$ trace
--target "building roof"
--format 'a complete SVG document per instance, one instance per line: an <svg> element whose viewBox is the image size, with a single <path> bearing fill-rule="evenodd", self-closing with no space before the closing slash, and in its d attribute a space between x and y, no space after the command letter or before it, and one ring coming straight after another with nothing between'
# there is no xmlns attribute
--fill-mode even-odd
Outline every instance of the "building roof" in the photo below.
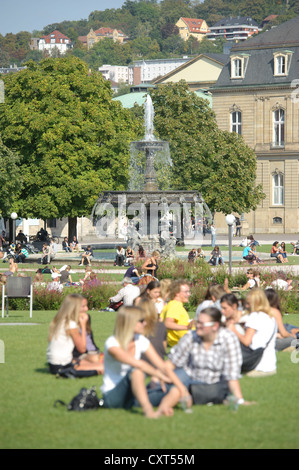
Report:
<svg viewBox="0 0 299 470"><path fill-rule="evenodd" d="M188 67L199 60L203 58L207 58L214 62L219 63L223 65L227 62L228 56L227 54L213 53L202 53L197 56L190 59L184 63L180 66L169 72L163 76L158 78L153 81L153 83L159 83L173 76L182 70Z"/></svg>
<svg viewBox="0 0 299 470"><path fill-rule="evenodd" d="M203 19L199 19L182 17L180 18L185 22L188 27L189 31L192 33L198 33L201 28L204 21Z"/></svg>
<svg viewBox="0 0 299 470"><path fill-rule="evenodd" d="M95 31L95 34L101 36L105 36L109 37L112 36L115 29L114 29L107 27L102 27ZM121 30L117 30L118 34L122 36L126 36L125 35Z"/></svg>
<svg viewBox="0 0 299 470"><path fill-rule="evenodd" d="M223 18L211 26L211 28L213 28L221 26L232 26L245 25L254 26L258 27L258 25L255 20L254 20L250 17L243 17L237 16L239 17L229 17Z"/></svg>
<svg viewBox="0 0 299 470"><path fill-rule="evenodd" d="M50 44L52 39L55 39L55 43L60 43L60 39L63 39L68 41L71 42L71 41L67 36L63 34L59 31L58 30L54 30L54 31L47 35L42 36L41 39L44 39L47 44Z"/></svg>
<svg viewBox="0 0 299 470"><path fill-rule="evenodd" d="M113 98L114 101L118 101L122 104L124 108L131 108L136 104L140 105L138 106L142 106L146 100L146 94L143 90L142 92L134 92L119 96Z"/></svg>
<svg viewBox="0 0 299 470"><path fill-rule="evenodd" d="M126 108L131 108L136 104L140 105L141 106L145 103L147 95L147 93L143 91L144 92L134 92L123 95L116 97L113 98L114 101L119 101L125 109ZM206 92L202 90L198 90L194 92L198 97L205 99L209 101L209 106L212 107L212 97L210 94L204 93Z"/></svg>
<svg viewBox="0 0 299 470"><path fill-rule="evenodd" d="M244 49L248 50L252 48L277 47L283 47L291 45L299 45L299 16L294 18L277 26L273 27L269 30L248 39L245 43L239 44L233 47L232 50L239 49Z"/></svg>
<svg viewBox="0 0 299 470"><path fill-rule="evenodd" d="M268 16L263 20L263 24L265 22L269 22L276 18L278 15L274 14Z"/></svg>
<svg viewBox="0 0 299 470"><path fill-rule="evenodd" d="M299 77L299 16L270 30L260 34L253 38L247 39L245 42L234 45L231 50L231 57L233 54L248 57L248 62L244 76L244 78L236 79L231 79L231 61L230 57L222 70L216 83L211 89L256 86L267 86L288 85ZM290 55L290 62L287 76L274 76L274 53L284 51Z"/></svg>

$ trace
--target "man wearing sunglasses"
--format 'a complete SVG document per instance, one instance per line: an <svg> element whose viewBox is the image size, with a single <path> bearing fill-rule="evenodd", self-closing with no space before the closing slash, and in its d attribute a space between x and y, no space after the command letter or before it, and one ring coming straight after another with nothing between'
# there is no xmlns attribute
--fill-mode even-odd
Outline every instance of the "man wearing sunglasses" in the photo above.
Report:
<svg viewBox="0 0 299 470"><path fill-rule="evenodd" d="M237 404L248 404L243 397L239 381L241 374L242 355L240 345L237 336L233 334L226 328L221 326L221 313L216 307L208 307L202 311L198 317L194 331L189 332L181 338L177 345L172 348L168 356L170 363L177 375L190 392L195 404L216 403L224 403L229 395L233 396Z"/></svg>

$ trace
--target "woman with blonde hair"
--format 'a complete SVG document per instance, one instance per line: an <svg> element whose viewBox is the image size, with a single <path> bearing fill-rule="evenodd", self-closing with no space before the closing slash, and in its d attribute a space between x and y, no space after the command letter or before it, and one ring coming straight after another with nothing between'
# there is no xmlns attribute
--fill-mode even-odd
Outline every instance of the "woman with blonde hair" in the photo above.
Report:
<svg viewBox="0 0 299 470"><path fill-rule="evenodd" d="M150 299L145 298L140 301L138 305L144 312L145 323L144 334L150 341L156 351L163 361L166 353L167 341L167 330L164 322L159 320L156 308L154 302Z"/></svg>
<svg viewBox="0 0 299 470"><path fill-rule="evenodd" d="M182 396L188 396L188 391L173 372L159 356L150 342L144 335L145 323L145 313L141 308L134 306L122 307L118 310L115 325L113 336L109 337L105 343L103 384L101 388L103 394L104 408L120 408L129 409L136 405L140 405L146 417L156 418L163 414L170 415L174 413L172 409ZM166 395L167 401L162 397L157 410L155 412L146 388L145 379L145 374L175 385ZM150 363L140 359L143 353Z"/></svg>
<svg viewBox="0 0 299 470"><path fill-rule="evenodd" d="M47 355L47 359L51 373L56 374L60 372L73 367L73 352L75 347L81 355L87 351L87 324L89 320L87 300L82 296L78 294L69 294L64 299L59 310L50 325L49 329ZM103 373L103 365L86 360L82 360L78 364L74 366L75 370L92 370L98 373Z"/></svg>
<svg viewBox="0 0 299 470"><path fill-rule="evenodd" d="M260 360L253 370L248 373L248 375L255 376L272 375L276 373L276 360L275 345L277 330L277 324L271 310L269 302L263 290L258 288L250 290L246 298L246 306L249 311L248 319L245 324L245 333L243 334L238 331L233 323L227 326L238 336L240 344L254 351L261 347L263 351Z"/></svg>

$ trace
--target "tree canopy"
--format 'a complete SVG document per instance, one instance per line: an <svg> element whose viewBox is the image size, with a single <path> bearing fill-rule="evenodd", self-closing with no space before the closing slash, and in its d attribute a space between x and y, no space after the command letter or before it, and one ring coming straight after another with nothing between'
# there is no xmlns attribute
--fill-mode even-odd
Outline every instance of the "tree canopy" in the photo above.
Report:
<svg viewBox="0 0 299 470"><path fill-rule="evenodd" d="M44 218L89 215L99 192L106 189L125 189L127 184L127 170L129 158L129 142L134 139L140 124L117 102L112 100L112 94L109 82L105 81L100 74L89 73L86 64L74 56L60 59L46 59L38 64L32 61L27 64L27 68L16 74L6 75L5 80L5 103L0 104L0 132L6 147L19 150L23 183L18 212L21 217L37 217Z"/></svg>
<svg viewBox="0 0 299 470"><path fill-rule="evenodd" d="M18 197L20 193L22 185L22 173L19 164L19 157L16 153L5 146L0 135L0 182L1 194L0 217L8 217L11 212L18 210Z"/></svg>
<svg viewBox="0 0 299 470"><path fill-rule="evenodd" d="M179 32L174 26L180 17L202 18L206 21L209 27L222 18L232 16L251 16L259 25L269 15L278 15L271 24L279 24L297 15L299 10L298 0L254 0L250 2L243 0L236 2L232 0L163 0L159 2L155 0L126 0L121 8L92 11L87 19L81 19L77 21L64 21L47 25L42 31L22 32L16 34L8 33L4 38L0 33L0 65L14 62L19 65L32 57L29 45L31 36L40 37L51 32L56 29L70 38L75 47L67 53L83 58L82 59L94 70L105 63L109 63L113 65L126 65L127 63L141 57L145 59L163 58L185 54L194 54L198 52L195 45L182 44L174 46L176 40L180 39ZM78 39L79 36L86 36L91 29L96 30L102 27L108 27L122 30L130 39L127 44L122 44L123 52L121 49L113 50L112 61L105 58L109 52L109 46L106 40L104 48L107 52L103 50L97 54L96 61L92 49L88 51ZM211 52L217 52L215 43L210 41ZM145 36L149 40L146 44L141 41ZM126 61L122 62L124 58L121 54L125 55ZM170 39L172 35L176 37Z"/></svg>
<svg viewBox="0 0 299 470"><path fill-rule="evenodd" d="M200 190L211 211L216 212L220 211L226 214L233 212L242 213L255 209L264 196L261 186L256 186L256 157L254 151L246 145L242 137L235 133L224 132L218 128L214 113L210 108L207 100L200 98L194 93L189 91L186 82L182 81L176 84L163 85L151 92L152 99L155 111L155 130L161 139L169 141L171 157L173 161L172 182L172 188L180 190Z"/></svg>

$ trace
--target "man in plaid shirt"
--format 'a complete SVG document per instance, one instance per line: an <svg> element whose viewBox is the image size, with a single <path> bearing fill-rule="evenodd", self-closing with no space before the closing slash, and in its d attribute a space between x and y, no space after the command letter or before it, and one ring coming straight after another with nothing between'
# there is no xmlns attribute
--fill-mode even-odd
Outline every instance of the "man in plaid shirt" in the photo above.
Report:
<svg viewBox="0 0 299 470"><path fill-rule="evenodd" d="M168 366L175 370L176 374L189 391L195 404L214 403L224 403L229 394L233 395L235 404L251 404L244 401L239 381L241 375L242 355L239 341L236 335L228 329L221 326L221 313L216 307L209 307L201 311L196 322L196 330L187 332L171 350L168 356ZM158 406L165 394L160 386L153 390L149 390L149 397L152 404ZM174 386L168 394L164 405L169 408L174 407L178 400ZM190 406L190 397L185 397L186 402ZM168 391L171 386L166 386Z"/></svg>
<svg viewBox="0 0 299 470"><path fill-rule="evenodd" d="M219 402L223 401L221 397L230 393L234 395L240 404L244 403L239 382L241 375L242 355L239 341L236 335L229 330L220 326L221 322L221 312L212 306L203 310L200 314L196 323L196 330L187 332L171 350L168 356L169 361L179 377L184 384L189 389L197 384L204 384L208 386L205 389L207 394L206 401L212 401L214 399L209 400L209 385L214 394L219 386L219 401L217 401L217 396L215 402Z"/></svg>

